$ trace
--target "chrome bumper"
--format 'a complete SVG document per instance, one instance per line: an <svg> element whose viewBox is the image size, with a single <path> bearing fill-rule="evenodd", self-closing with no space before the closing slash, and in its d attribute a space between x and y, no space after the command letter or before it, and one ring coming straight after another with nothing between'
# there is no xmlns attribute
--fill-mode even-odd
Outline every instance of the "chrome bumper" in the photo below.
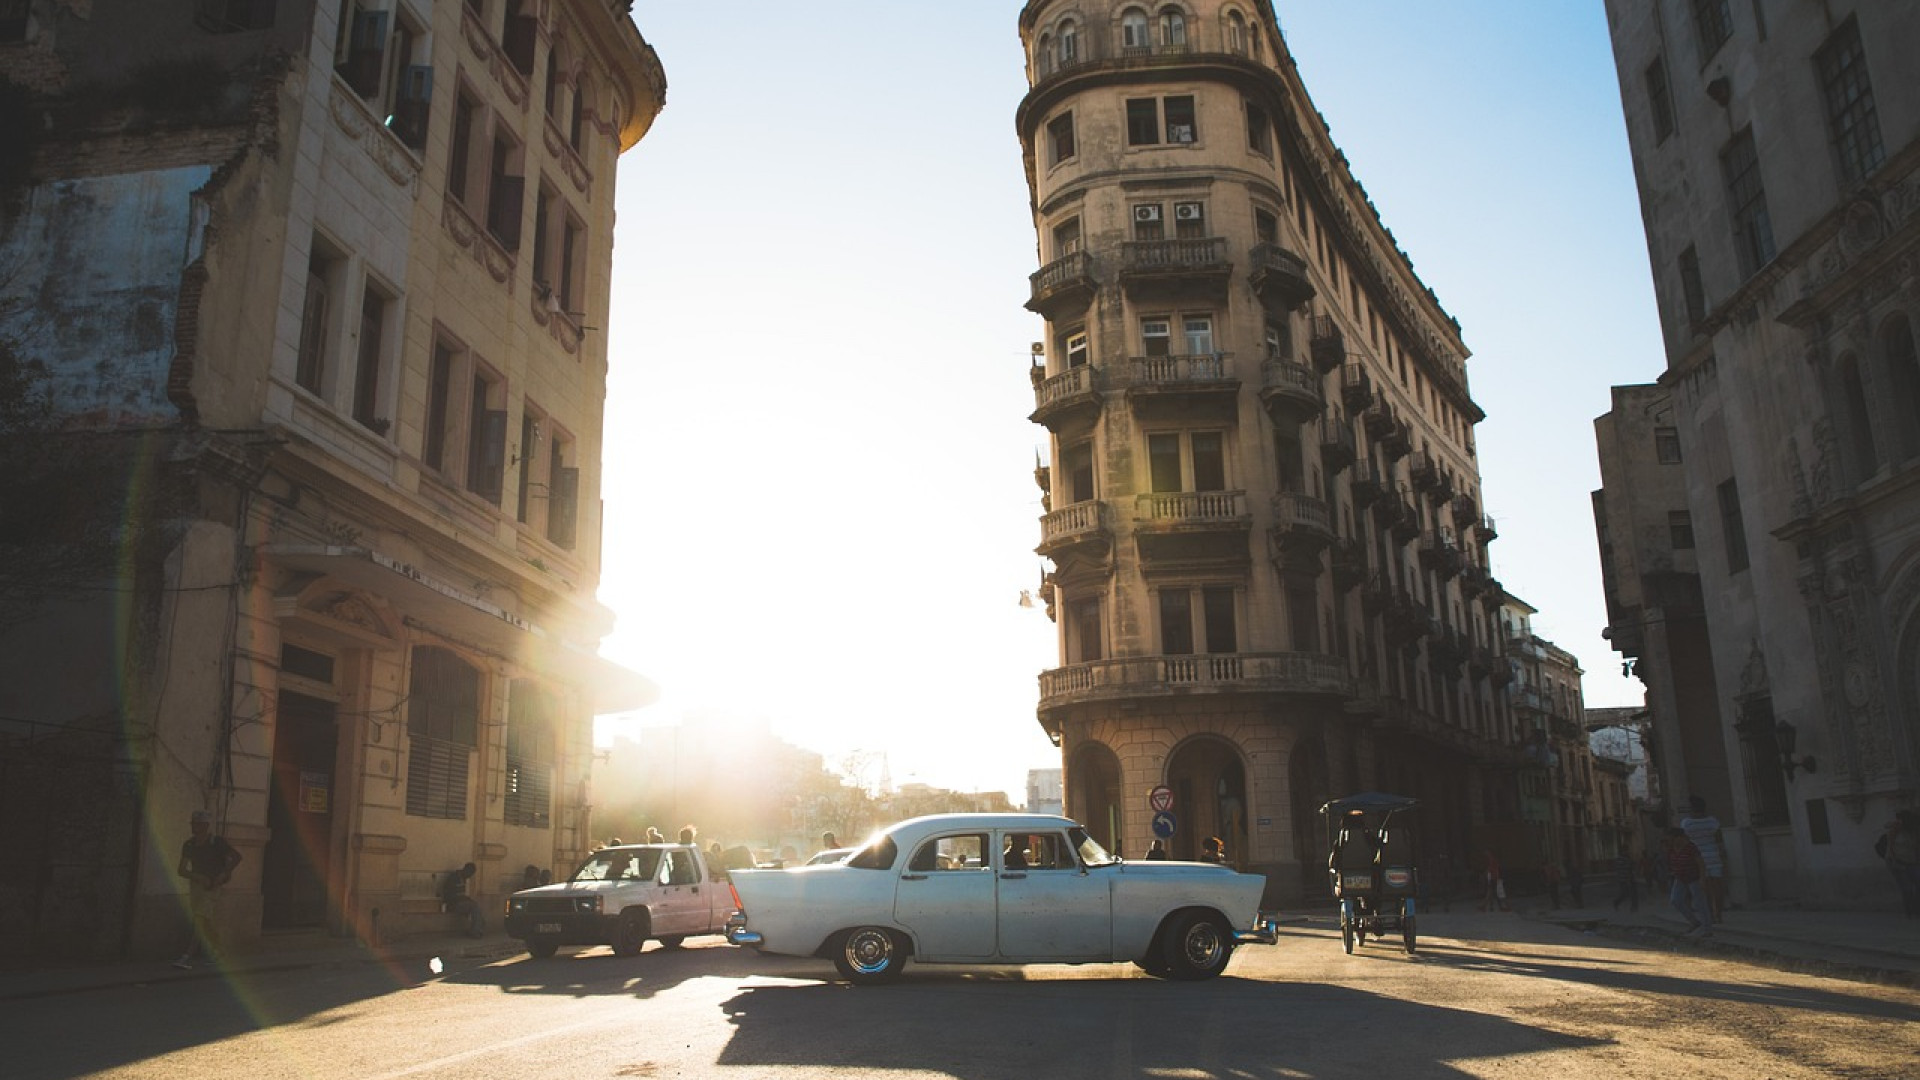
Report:
<svg viewBox="0 0 1920 1080"><path fill-rule="evenodd" d="M735 911L725 922L725 936L730 943L739 946L759 947L764 941L761 935L747 929L745 916Z"/></svg>
<svg viewBox="0 0 1920 1080"><path fill-rule="evenodd" d="M1234 936L1236 945L1247 944L1256 944L1271 945L1276 943L1278 938L1278 914L1261 913L1256 919L1253 928L1248 930L1236 931Z"/></svg>

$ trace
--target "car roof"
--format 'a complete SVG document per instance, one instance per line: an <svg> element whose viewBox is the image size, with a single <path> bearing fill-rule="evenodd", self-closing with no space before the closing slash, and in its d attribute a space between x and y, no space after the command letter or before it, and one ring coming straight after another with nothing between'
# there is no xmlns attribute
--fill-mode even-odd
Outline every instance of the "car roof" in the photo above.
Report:
<svg viewBox="0 0 1920 1080"><path fill-rule="evenodd" d="M1023 813L948 813L923 816L904 820L881 831L891 833L911 828L915 831L970 827L986 829L1059 829L1077 827L1079 823L1065 816Z"/></svg>

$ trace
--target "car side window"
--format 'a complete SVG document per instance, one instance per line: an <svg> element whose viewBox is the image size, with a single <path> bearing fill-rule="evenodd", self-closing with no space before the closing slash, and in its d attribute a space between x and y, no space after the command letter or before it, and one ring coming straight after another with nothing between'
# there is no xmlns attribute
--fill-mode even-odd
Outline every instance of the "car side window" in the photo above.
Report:
<svg viewBox="0 0 1920 1080"><path fill-rule="evenodd" d="M976 871L986 868L982 857L987 848L988 836L982 832L935 837L923 842L916 850L908 866L909 871L921 873L961 871Z"/></svg>
<svg viewBox="0 0 1920 1080"><path fill-rule="evenodd" d="M1027 834L1025 854L1028 868L1034 870L1077 870L1077 864L1063 836L1056 833Z"/></svg>

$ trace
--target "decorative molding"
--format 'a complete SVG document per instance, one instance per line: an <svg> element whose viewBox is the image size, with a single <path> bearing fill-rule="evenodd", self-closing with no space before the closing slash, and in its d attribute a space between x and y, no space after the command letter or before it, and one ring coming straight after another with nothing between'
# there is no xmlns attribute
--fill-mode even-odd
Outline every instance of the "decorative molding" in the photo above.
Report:
<svg viewBox="0 0 1920 1080"><path fill-rule="evenodd" d="M517 260L501 246L490 233L479 227L455 199L449 197L443 200L443 226L458 245L467 250L495 281L506 286L510 295L514 291L512 272Z"/></svg>
<svg viewBox="0 0 1920 1080"><path fill-rule="evenodd" d="M552 117L548 116L542 126L544 144L551 158L558 162L577 190L590 201L592 197L592 176L584 162L562 135Z"/></svg>
<svg viewBox="0 0 1920 1080"><path fill-rule="evenodd" d="M353 142L358 143L395 185L414 193L418 182L421 165L411 152L403 148L388 129L374 119L360 100L336 78L333 84L329 104L329 112L337 128Z"/></svg>

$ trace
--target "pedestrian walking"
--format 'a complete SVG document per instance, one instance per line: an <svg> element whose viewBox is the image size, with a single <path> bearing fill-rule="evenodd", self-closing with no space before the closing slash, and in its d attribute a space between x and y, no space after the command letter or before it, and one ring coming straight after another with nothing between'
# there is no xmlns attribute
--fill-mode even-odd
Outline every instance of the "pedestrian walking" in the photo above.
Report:
<svg viewBox="0 0 1920 1080"><path fill-rule="evenodd" d="M1888 823L1875 845L1875 851L1884 861L1900 895L1905 916L1910 919L1920 918L1920 813L1904 808Z"/></svg>
<svg viewBox="0 0 1920 1080"><path fill-rule="evenodd" d="M1704 888L1704 863L1700 853L1682 828L1670 827L1666 839L1666 863L1672 883L1669 892L1670 903L1688 922L1688 933L1711 937L1711 919Z"/></svg>
<svg viewBox="0 0 1920 1080"><path fill-rule="evenodd" d="M1169 857L1163 840L1157 838L1151 841L1150 846L1145 856L1147 861L1166 861Z"/></svg>
<svg viewBox="0 0 1920 1080"><path fill-rule="evenodd" d="M1614 860L1614 869L1616 880L1616 895L1612 904L1613 910L1617 911L1623 901L1630 902L1630 910L1637 913L1639 904L1637 876L1638 860L1631 854L1623 850Z"/></svg>
<svg viewBox="0 0 1920 1080"><path fill-rule="evenodd" d="M1478 910L1485 911L1501 911L1507 909L1506 892L1499 861L1490 848L1483 852L1484 868L1484 894Z"/></svg>
<svg viewBox="0 0 1920 1080"><path fill-rule="evenodd" d="M193 810L190 819L190 836L183 844L176 874L187 880L190 921L190 937L186 948L173 966L190 970L201 958L213 963L218 960L218 896L243 858L222 836L212 833L213 815L209 810Z"/></svg>
<svg viewBox="0 0 1920 1080"><path fill-rule="evenodd" d="M1681 819L1680 826L1698 851L1703 861L1704 871L1704 888L1712 922L1722 922L1725 893L1725 847L1721 824L1718 819L1708 813L1706 800L1697 794L1689 799L1689 813Z"/></svg>

